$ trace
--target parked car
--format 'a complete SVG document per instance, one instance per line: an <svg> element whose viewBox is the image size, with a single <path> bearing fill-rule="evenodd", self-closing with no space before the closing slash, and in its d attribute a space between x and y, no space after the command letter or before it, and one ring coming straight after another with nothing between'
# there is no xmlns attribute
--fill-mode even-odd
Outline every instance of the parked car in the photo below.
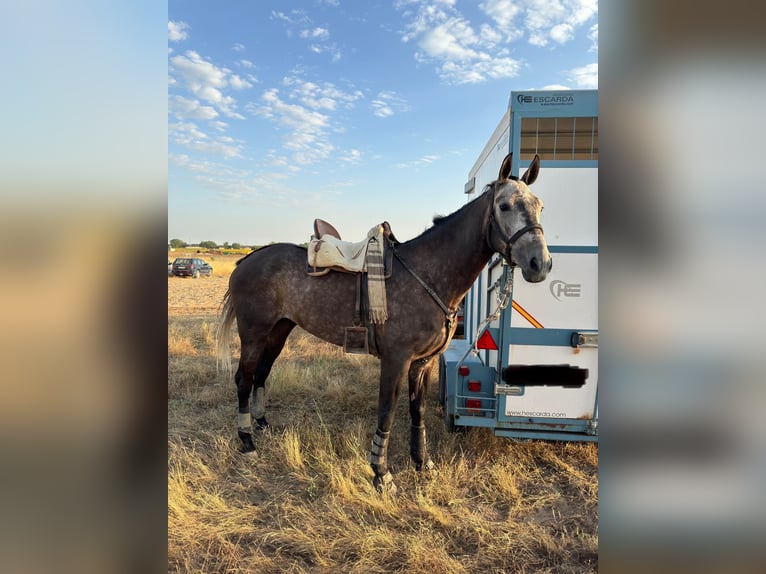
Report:
<svg viewBox="0 0 766 574"><path fill-rule="evenodd" d="M176 258L172 265L172 273L176 276L190 276L197 279L200 275L212 276L213 267L200 258Z"/></svg>

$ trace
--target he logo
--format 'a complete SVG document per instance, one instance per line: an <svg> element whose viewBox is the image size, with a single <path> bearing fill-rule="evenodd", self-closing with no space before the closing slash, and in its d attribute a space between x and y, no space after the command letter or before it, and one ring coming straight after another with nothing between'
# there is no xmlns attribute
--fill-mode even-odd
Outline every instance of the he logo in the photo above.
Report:
<svg viewBox="0 0 766 574"><path fill-rule="evenodd" d="M561 301L560 297L579 298L581 294L581 284L569 284L560 280L551 281L550 288L550 292L557 300Z"/></svg>

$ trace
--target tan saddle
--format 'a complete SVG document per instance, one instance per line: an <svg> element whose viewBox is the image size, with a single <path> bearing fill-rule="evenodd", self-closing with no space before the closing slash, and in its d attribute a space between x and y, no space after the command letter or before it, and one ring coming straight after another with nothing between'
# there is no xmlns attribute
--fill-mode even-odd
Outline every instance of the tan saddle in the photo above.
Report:
<svg viewBox="0 0 766 574"><path fill-rule="evenodd" d="M368 233L367 237L360 241L352 242L342 240L340 234L334 226L328 222L321 219L314 219L314 233L311 237L307 248L308 262L308 274L314 276L324 275L333 270L352 273L363 273L367 271L367 260L366 256L370 240L380 234L385 238L386 242L396 242L387 221L373 227ZM386 276L390 275L390 265L389 256L384 257Z"/></svg>

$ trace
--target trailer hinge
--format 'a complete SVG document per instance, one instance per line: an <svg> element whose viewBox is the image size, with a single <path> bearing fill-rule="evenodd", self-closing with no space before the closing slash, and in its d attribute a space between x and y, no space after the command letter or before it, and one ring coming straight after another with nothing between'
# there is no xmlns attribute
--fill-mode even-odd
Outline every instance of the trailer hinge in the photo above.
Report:
<svg viewBox="0 0 766 574"><path fill-rule="evenodd" d="M589 332L585 333L581 332L573 332L571 336L570 343L572 347L598 347L598 332Z"/></svg>
<svg viewBox="0 0 766 574"><path fill-rule="evenodd" d="M496 396L503 395L523 395L523 387L518 385L497 384L497 382L494 387L494 393Z"/></svg>

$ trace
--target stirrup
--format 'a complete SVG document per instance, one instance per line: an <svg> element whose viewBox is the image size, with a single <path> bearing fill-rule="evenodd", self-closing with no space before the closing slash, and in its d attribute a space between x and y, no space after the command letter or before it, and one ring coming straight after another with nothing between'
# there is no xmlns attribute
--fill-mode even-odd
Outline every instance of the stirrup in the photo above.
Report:
<svg viewBox="0 0 766 574"><path fill-rule="evenodd" d="M359 326L345 327L344 343L343 346L344 353L355 354L369 354L368 337L368 331L367 327Z"/></svg>

